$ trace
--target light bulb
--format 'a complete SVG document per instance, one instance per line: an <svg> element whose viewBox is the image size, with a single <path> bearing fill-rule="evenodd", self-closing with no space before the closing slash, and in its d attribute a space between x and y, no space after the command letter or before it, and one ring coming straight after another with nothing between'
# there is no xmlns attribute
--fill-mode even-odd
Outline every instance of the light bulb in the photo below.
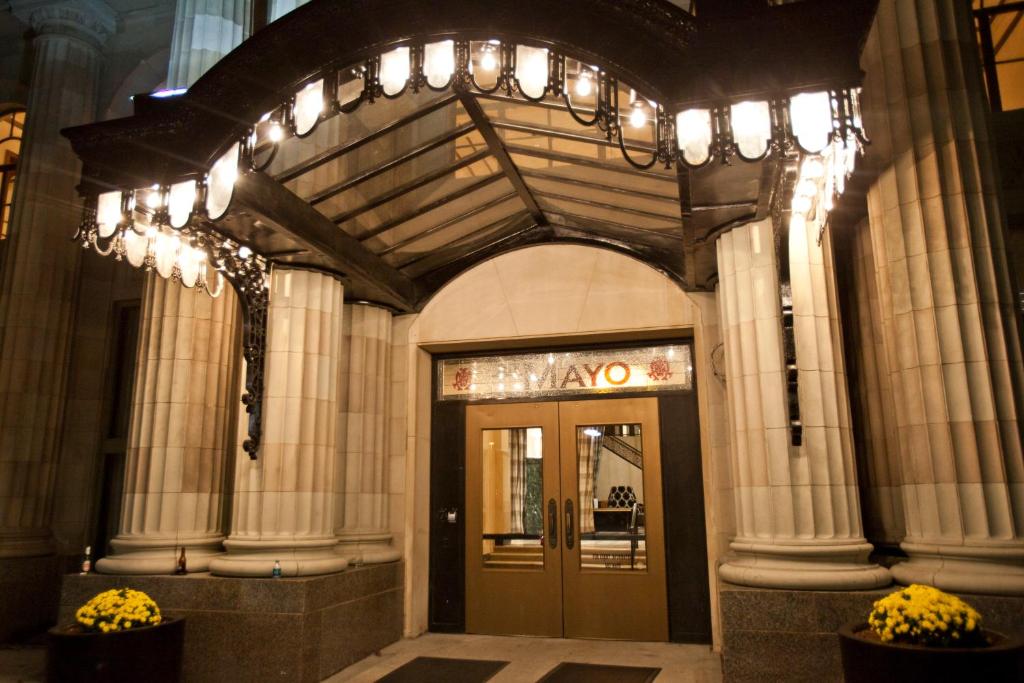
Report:
<svg viewBox="0 0 1024 683"><path fill-rule="evenodd" d="M396 95L404 89L410 76L410 47L400 47L380 55L380 65L379 80L384 94L390 96Z"/></svg>
<svg viewBox="0 0 1024 683"><path fill-rule="evenodd" d="M817 194L817 184L813 181L809 179L804 179L799 182L794 193L799 196L812 197Z"/></svg>
<svg viewBox="0 0 1024 683"><path fill-rule="evenodd" d="M281 125L274 121L270 126L268 132L268 139L272 142L277 143L284 139L284 131Z"/></svg>
<svg viewBox="0 0 1024 683"><path fill-rule="evenodd" d="M593 72L588 68L583 68L580 72L575 85L575 92L578 97L589 97L593 91Z"/></svg>
<svg viewBox="0 0 1024 683"><path fill-rule="evenodd" d="M497 65L497 61L492 47L489 46L484 48L480 63L481 69L485 71L493 71Z"/></svg>
<svg viewBox="0 0 1024 683"><path fill-rule="evenodd" d="M145 202L148 207L152 209L156 209L160 207L162 203L162 198L159 189L159 185L153 185L150 189L146 196Z"/></svg>
<svg viewBox="0 0 1024 683"><path fill-rule="evenodd" d="M239 247L237 253L240 259L248 259L252 254L251 249L244 245Z"/></svg>
<svg viewBox="0 0 1024 683"><path fill-rule="evenodd" d="M454 41L450 40L440 41L441 42L426 44L424 52L424 71L429 85L436 88L444 87L449 82L455 69Z"/></svg>
<svg viewBox="0 0 1024 683"><path fill-rule="evenodd" d="M630 125L635 128L640 128L646 125L648 118L642 102L638 101L633 103L633 107L629 119Z"/></svg>
<svg viewBox="0 0 1024 683"><path fill-rule="evenodd" d="M516 49L516 76L520 88L524 95L536 99L544 96L548 80L548 49L519 45Z"/></svg>
<svg viewBox="0 0 1024 683"><path fill-rule="evenodd" d="M689 109L678 114L676 120L676 128L678 145L683 154L685 160L691 165L700 165L706 162L710 154L710 148L712 137L711 112L707 109Z"/></svg>
<svg viewBox="0 0 1024 683"><path fill-rule="evenodd" d="M825 168L820 158L809 158L804 161L801 170L801 176L805 178L813 180L820 179L824 174Z"/></svg>

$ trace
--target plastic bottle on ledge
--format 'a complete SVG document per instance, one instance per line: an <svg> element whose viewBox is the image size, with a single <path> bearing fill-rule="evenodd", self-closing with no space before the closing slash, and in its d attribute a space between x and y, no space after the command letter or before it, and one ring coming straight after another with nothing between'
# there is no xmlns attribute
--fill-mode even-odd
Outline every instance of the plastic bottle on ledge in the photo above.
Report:
<svg viewBox="0 0 1024 683"><path fill-rule="evenodd" d="M272 578L282 578L282 571L280 563L278 560L275 560L272 571Z"/></svg>
<svg viewBox="0 0 1024 683"><path fill-rule="evenodd" d="M91 570L91 546L87 546L85 549L84 558L81 565L81 574L83 575L88 574Z"/></svg>

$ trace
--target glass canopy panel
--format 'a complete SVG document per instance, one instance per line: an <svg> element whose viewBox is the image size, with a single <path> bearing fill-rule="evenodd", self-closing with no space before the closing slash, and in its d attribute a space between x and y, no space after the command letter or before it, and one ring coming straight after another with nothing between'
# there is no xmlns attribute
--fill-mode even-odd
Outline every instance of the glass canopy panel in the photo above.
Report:
<svg viewBox="0 0 1024 683"><path fill-rule="evenodd" d="M412 256L442 248L449 243L467 236L496 222L507 219L523 210L522 202L517 196L511 195L492 204L483 204L481 209L439 229L428 232L425 230L412 236L407 240L396 244L381 252L386 260L393 265L402 262Z"/></svg>
<svg viewBox="0 0 1024 683"><path fill-rule="evenodd" d="M396 186L370 197L366 197L364 203L354 208L348 208L346 216L367 206L374 207L340 223L345 230L361 238L368 238L391 232L422 215L435 217L443 215L449 205L461 197L470 196L505 178L493 157L485 156L478 161L448 173L413 190L404 191L402 186ZM410 184L417 185L432 178L432 173L414 179ZM459 156L464 159L473 157ZM394 196L401 191L401 196Z"/></svg>
<svg viewBox="0 0 1024 683"><path fill-rule="evenodd" d="M418 237L439 234L448 238L459 233L459 224L469 222L479 214L486 214L489 208L504 200L517 196L508 180L503 178L468 195L456 198L438 209L430 211L406 221L385 232L367 240L365 244L378 253L400 248L403 243Z"/></svg>

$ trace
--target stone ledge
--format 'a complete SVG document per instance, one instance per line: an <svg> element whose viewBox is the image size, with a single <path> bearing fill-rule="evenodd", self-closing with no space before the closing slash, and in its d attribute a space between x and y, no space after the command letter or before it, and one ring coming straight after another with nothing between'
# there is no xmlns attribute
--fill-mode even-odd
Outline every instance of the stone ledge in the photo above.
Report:
<svg viewBox="0 0 1024 683"><path fill-rule="evenodd" d="M188 681L260 680L319 681L401 638L403 614L403 563L362 566L335 574L308 577L269 579L215 577L208 574L173 576L65 575L60 596L60 623L70 622L76 609L95 594L112 587L129 586L150 594L168 616L186 617L185 673Z"/></svg>
<svg viewBox="0 0 1024 683"><path fill-rule="evenodd" d="M797 681L842 681L841 663L837 630L842 624L866 619L874 601L894 590L899 586L863 591L804 591L752 588L720 582L723 643L723 677L728 682L776 680ZM982 613L985 627L1006 633L1024 632L1024 597L958 594Z"/></svg>

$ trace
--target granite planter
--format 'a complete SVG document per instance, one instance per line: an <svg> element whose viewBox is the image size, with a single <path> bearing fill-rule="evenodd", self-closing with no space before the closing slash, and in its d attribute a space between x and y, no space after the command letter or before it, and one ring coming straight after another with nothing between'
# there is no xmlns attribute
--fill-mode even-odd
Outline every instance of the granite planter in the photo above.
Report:
<svg viewBox="0 0 1024 683"><path fill-rule="evenodd" d="M929 647L913 645L884 643L856 635L869 628L866 622L843 625L839 632L844 678L847 683L880 683L886 681L993 681L1024 681L1024 638L1008 637L993 631L983 632L990 645L986 647Z"/></svg>
<svg viewBox="0 0 1024 683"><path fill-rule="evenodd" d="M176 683L182 680L182 671L185 619L166 619L162 624L109 633L86 632L75 625L54 627L49 632L46 666L47 681L51 683L93 683L121 681L144 681L148 683Z"/></svg>

